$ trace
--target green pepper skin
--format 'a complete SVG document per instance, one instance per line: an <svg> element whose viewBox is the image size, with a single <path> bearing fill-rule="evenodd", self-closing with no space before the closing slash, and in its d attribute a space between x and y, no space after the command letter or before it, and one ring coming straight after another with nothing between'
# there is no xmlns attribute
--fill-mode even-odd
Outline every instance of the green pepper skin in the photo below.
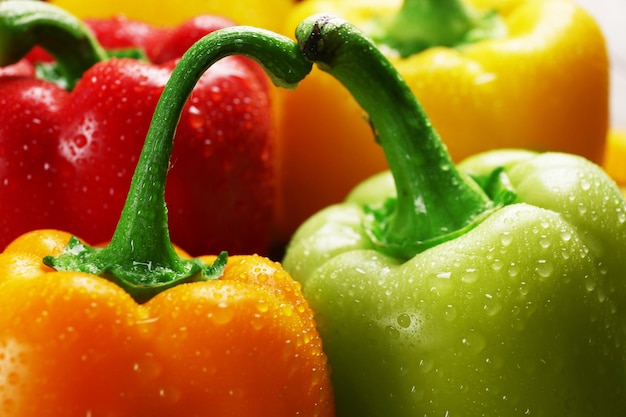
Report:
<svg viewBox="0 0 626 417"><path fill-rule="evenodd" d="M295 234L282 264L303 286L304 293L313 308L332 368L339 416L560 416L579 417L626 415L624 326L626 322L624 272L626 268L626 202L615 185L598 167L581 158L562 154L500 153L496 156L485 153L461 164L459 168L475 175L488 174L493 168L487 164L500 158L521 157L504 168L518 194L517 202L500 209L468 233L423 252L405 262L380 254L372 245L362 228L363 204L378 203L395 192L390 173L385 173L359 185L343 204L331 206L309 219Z"/></svg>
<svg viewBox="0 0 626 417"><path fill-rule="evenodd" d="M390 170L357 186L345 202L324 209L305 222L293 236L283 260L284 267L300 283L313 310L330 364L338 417L376 417L583 417L626 416L626 202L617 186L598 166L576 155L507 150L476 155L456 167L423 110L391 64L367 38L350 24L332 16L318 15L301 22L295 34L306 58L340 81L361 105L387 158Z"/></svg>

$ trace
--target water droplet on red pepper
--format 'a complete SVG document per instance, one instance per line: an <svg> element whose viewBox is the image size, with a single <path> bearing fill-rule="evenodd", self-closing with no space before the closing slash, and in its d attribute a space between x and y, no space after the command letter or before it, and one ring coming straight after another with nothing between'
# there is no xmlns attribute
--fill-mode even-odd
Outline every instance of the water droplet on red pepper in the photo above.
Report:
<svg viewBox="0 0 626 417"><path fill-rule="evenodd" d="M203 127L207 119L200 109L196 106L193 105L189 107L188 114L189 115L188 120L190 126L195 129L199 129Z"/></svg>

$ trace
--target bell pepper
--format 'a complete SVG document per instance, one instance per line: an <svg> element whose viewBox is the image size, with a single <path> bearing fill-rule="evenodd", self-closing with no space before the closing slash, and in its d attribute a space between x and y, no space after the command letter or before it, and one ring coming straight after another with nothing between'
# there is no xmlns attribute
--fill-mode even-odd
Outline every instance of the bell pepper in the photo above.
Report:
<svg viewBox="0 0 626 417"><path fill-rule="evenodd" d="M330 363L338 416L380 417L385 416L563 416L576 417L626 415L626 201L613 181L595 164L578 155L554 152L537 153L529 150L492 150L455 164L425 112L390 61L358 29L339 18L322 15L304 21L296 33L306 57L343 84L365 111L389 164L390 169L359 184L344 202L329 206L308 219L297 231L287 249L282 265L302 286L316 319Z"/></svg>
<svg viewBox="0 0 626 417"><path fill-rule="evenodd" d="M124 203L126 192L157 101L178 57L188 45L209 30L211 19L196 19L159 37L161 46L144 49L159 65L138 59L110 57L79 19L50 4L31 1L2 1L0 5L0 65L10 64L25 56L35 44L42 46L54 56L59 68L48 73L65 75L62 83L73 89L69 92L49 82L31 77L0 77L0 188L0 249L18 235L33 229L54 228L70 231L91 242L103 242L111 236ZM172 238L187 251L195 255L224 249L234 253L268 254L275 193L272 121L267 79L258 65L244 57L234 56L218 61L201 79L182 113L167 187ZM223 27L224 19L218 18L212 28ZM139 46L149 43L144 39Z"/></svg>
<svg viewBox="0 0 626 417"><path fill-rule="evenodd" d="M453 160L458 161L481 151L509 147L570 152L581 155L597 163L601 162L608 122L608 61L605 41L597 24L584 10L568 0L481 1L480 8L461 0L404 0L334 1L306 0L295 7L288 17L285 32L292 33L297 24L305 17L321 12L337 15L353 23L371 37L396 67L420 101L434 126L446 139L446 144ZM358 182L387 168L383 153L374 143L368 142L370 128L357 103L325 72L315 69L295 91L281 91L279 123L279 155L280 159L278 235L288 238L299 224L322 207L341 201ZM316 103L315 115L319 123L311 123L311 103Z"/></svg>
<svg viewBox="0 0 626 417"><path fill-rule="evenodd" d="M92 18L96 17L105 18L122 15L132 19L142 20L155 25L168 25L177 24L196 15L209 13L224 16L240 24L251 25L273 30L280 29L285 15L295 3L291 0L268 0L261 2L254 0L240 0L227 2L215 0L190 0L183 2L168 0L153 2L148 5L143 0L112 0L92 2L88 3L78 0L51 0L50 2L71 12L82 18Z"/></svg>
<svg viewBox="0 0 626 417"><path fill-rule="evenodd" d="M623 161L626 161L626 130L617 128L610 129L610 131L608 136L605 155L604 154L603 166L606 171L620 186L626 194L626 166Z"/></svg>
<svg viewBox="0 0 626 417"><path fill-rule="evenodd" d="M109 18L88 18L82 20L95 37L99 44L111 53L121 55L125 54L130 55L134 54L140 57L144 55L150 62L160 64L178 58L201 37L215 30L236 24L231 20L217 15L201 15L195 16L175 26L155 26L140 20L129 19L125 16L117 15ZM48 62L53 61L52 57L41 48L37 47L30 51L26 58L33 63Z"/></svg>
<svg viewBox="0 0 626 417"><path fill-rule="evenodd" d="M194 45L175 68L157 106L120 220L109 244L96 248L65 232L54 230L35 230L14 240L0 256L0 413L3 417L58 416L228 416L333 416L333 403L326 359L311 311L298 285L277 263L256 255L190 257L172 245L168 232L164 190L175 129L185 102L207 67L228 54L245 54L264 64L277 81L293 84L310 69L292 40L262 30L228 28L214 32Z"/></svg>

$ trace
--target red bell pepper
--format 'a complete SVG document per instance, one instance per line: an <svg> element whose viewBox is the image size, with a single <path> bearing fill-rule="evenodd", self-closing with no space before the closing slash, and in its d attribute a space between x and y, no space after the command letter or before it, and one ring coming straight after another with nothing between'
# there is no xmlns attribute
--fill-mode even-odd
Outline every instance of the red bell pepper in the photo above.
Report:
<svg viewBox="0 0 626 417"><path fill-rule="evenodd" d="M148 60L153 63L161 64L173 59L178 59L197 41L207 34L224 27L233 26L234 22L222 16L206 15L199 15L183 22L179 26L171 27L154 26L145 22L129 19L121 15L108 18L90 18L82 20L95 37L100 45L109 51L136 50L143 52ZM48 62L54 59L43 49L37 46L26 56L30 62Z"/></svg>
<svg viewBox="0 0 626 417"><path fill-rule="evenodd" d="M55 6L40 2L3 1L0 5L0 66L12 65L0 72L0 205L0 248L19 235L29 230L52 227L67 230L92 242L107 240L115 228L155 106L177 58L195 41L207 33L231 24L221 18L197 18L177 28L159 29L122 19L90 23L110 49L138 45L153 62L128 58L114 58L104 50L84 23ZM274 190L271 139L271 119L268 82L259 65L245 57L233 56L219 61L204 74L187 102L179 123L167 187L171 237L193 255L225 250L231 253L257 253L263 255L268 252ZM21 59L38 44L53 56L66 89L32 76L32 69Z"/></svg>

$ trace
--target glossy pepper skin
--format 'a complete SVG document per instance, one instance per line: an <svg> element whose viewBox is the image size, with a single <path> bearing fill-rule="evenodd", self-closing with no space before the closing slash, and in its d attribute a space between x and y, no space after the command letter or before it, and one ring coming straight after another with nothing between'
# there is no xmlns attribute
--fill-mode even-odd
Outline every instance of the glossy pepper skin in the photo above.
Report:
<svg viewBox="0 0 626 417"><path fill-rule="evenodd" d="M177 58L190 45L208 31L224 26L224 19L197 18L177 28L155 32L160 44L149 35L136 42L155 63L129 58L109 58L78 19L49 4L35 2L5 1L0 4L0 17L7 46L1 49L3 65L19 60L37 43L51 52L59 63L73 71L66 77L70 86L75 84L71 92L33 77L4 77L0 78L0 183L0 247L26 231L41 228L56 228L70 231L92 243L109 240L119 217L134 168L156 104ZM258 65L244 57L235 56L219 61L200 80L181 115L167 188L172 238L189 253L196 255L225 249L233 253L268 254L275 192L270 101L266 77ZM117 48L129 45L119 39L107 40L108 47ZM29 40L28 31L45 34L40 39ZM111 34L101 28L99 34ZM123 26L125 22L111 22Z"/></svg>
<svg viewBox="0 0 626 417"><path fill-rule="evenodd" d="M624 162L626 159L626 130L617 128L614 128L609 132L606 150L603 162L603 167L606 171L620 186L626 195L626 166Z"/></svg>
<svg viewBox="0 0 626 417"><path fill-rule="evenodd" d="M470 4L458 0L444 1L325 1L307 0L298 5L289 16L285 32L291 34L300 20L316 13L331 13L352 22L372 37L398 70L422 104L434 126L445 139L449 151L456 162L484 150L512 147L543 151L550 150L579 154L597 163L601 162L608 122L608 61L605 42L598 25L588 14L572 2L565 0L482 1L479 9L472 11ZM306 218L323 207L341 201L358 182L387 168L383 152L369 138L370 128L357 102L323 71L315 70L295 91L281 92L279 149L280 161L278 231L287 237ZM459 14L469 19L460 26L469 29L484 29L485 38L471 39L471 32L454 33L450 27ZM410 40L424 40L424 44L403 46L397 36L407 33ZM415 51L404 58L397 55L400 47ZM477 14L495 7L500 16ZM397 35L385 25L398 28ZM425 31L411 35L411 29ZM311 103L317 103L312 116ZM461 39L447 39L448 34ZM303 200L302 193L312 197ZM353 156L358 147L358 157Z"/></svg>
<svg viewBox="0 0 626 417"><path fill-rule="evenodd" d="M310 70L293 41L265 31L229 27L213 33L195 44L177 65L159 100L137 167L124 210L109 245L92 248L64 231L44 230L30 232L13 241L0 256L0 413L4 417L114 415L122 417L151 416L333 416L333 402L325 356L313 317L297 283L276 263L258 256L205 256L192 259L172 246L168 232L164 188L177 120L191 91L206 69L226 55L244 54L269 65L274 78L285 86L295 83Z"/></svg>
<svg viewBox="0 0 626 417"><path fill-rule="evenodd" d="M278 264L258 256L231 256L219 280L181 285L164 292L145 303L139 305L120 287L103 278L79 272L55 272L41 264L42 256L57 255L67 242L70 235L54 231L41 231L25 235L12 243L0 257L0 312L0 351L2 355L0 373L0 410L3 416L76 416L113 414L123 416L153 415L164 416L239 416L246 415L291 416L295 415L330 416L330 389L327 380L325 358L312 313L302 295L300 288ZM202 257L208 263L214 258ZM44 247L53 243L55 248Z"/></svg>
<svg viewBox="0 0 626 417"><path fill-rule="evenodd" d="M52 0L51 3L70 11L82 18L107 18L118 15L123 15L129 18L145 21L155 25L174 25L200 14L213 14L227 17L241 25L250 25L272 30L280 30L285 15L291 8L294 3L292 0L269 0L262 2L254 0L238 0L227 2L215 0L192 0L181 2L170 0L153 1L148 8L145 2L140 0L111 0L88 4L77 0Z"/></svg>
<svg viewBox="0 0 626 417"><path fill-rule="evenodd" d="M456 166L416 100L390 63L361 33L341 19L322 15L307 20L298 28L298 39L306 56L345 85L368 114L391 169L358 185L344 202L327 207L307 220L297 231L287 249L283 265L303 286L303 291L314 312L331 368L338 416L380 417L385 416L566 416L619 415L626 414L626 309L626 203L617 186L597 165L575 154L504 150L478 154Z"/></svg>
<svg viewBox="0 0 626 417"><path fill-rule="evenodd" d="M82 20L95 37L100 45L109 51L139 50L151 63L162 64L180 58L188 48L205 35L221 28L235 25L233 21L222 16L212 15L197 15L174 26L156 26L141 20L130 19L126 16L117 15L109 18L87 18ZM36 48L27 55L27 60L34 63L54 60L42 48Z"/></svg>

